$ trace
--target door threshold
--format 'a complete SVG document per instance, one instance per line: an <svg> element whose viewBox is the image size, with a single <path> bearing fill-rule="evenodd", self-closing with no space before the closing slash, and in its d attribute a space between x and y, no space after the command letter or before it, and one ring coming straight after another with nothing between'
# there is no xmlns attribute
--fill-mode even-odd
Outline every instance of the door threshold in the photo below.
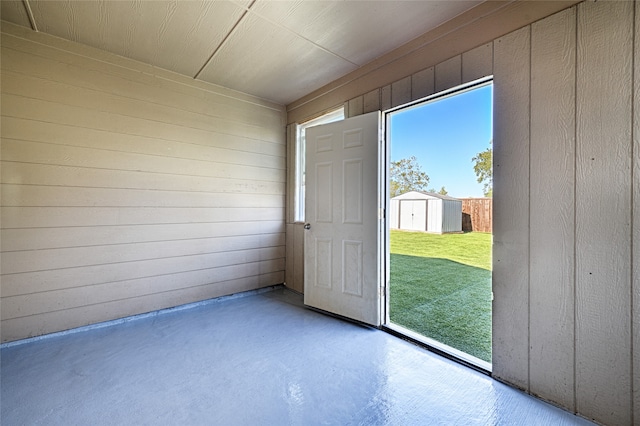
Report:
<svg viewBox="0 0 640 426"><path fill-rule="evenodd" d="M366 328L373 329L379 329L382 327L373 325L351 318L319 308L312 306L304 304L304 307L319 313L344 321Z"/></svg>
<svg viewBox="0 0 640 426"><path fill-rule="evenodd" d="M451 360L455 361L482 373L491 376L492 370L492 364L473 356L452 347L420 334L394 323L389 323L382 326L383 330L403 339L411 342Z"/></svg>

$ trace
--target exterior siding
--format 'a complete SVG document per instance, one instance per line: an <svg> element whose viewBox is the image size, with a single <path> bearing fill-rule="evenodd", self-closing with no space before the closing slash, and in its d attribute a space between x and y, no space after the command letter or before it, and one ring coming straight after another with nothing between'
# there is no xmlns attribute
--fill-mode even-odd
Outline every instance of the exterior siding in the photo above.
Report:
<svg viewBox="0 0 640 426"><path fill-rule="evenodd" d="M216 86L205 84L132 61L2 22L2 186L1 293L2 341L11 341L284 282L285 238L284 216L286 168L285 116L283 107Z"/></svg>
<svg viewBox="0 0 640 426"><path fill-rule="evenodd" d="M456 83L494 74L494 145L493 376L602 424L633 425L640 420L640 363L639 340L640 320L638 272L638 178L638 88L637 39L640 33L637 2L588 2L582 3L511 32L477 48L434 64L426 53L415 51L375 74L375 80L382 82L377 89L358 81L366 110L391 107L394 87L412 94L412 101ZM346 88L332 90L314 101L318 106L344 95L343 102L352 103L356 81ZM410 91L399 63L425 63L423 71L412 70ZM290 109L288 121L295 121L303 111L313 110L311 103L296 102ZM431 53L439 46L435 43L422 49Z"/></svg>
<svg viewBox="0 0 640 426"><path fill-rule="evenodd" d="M443 207L442 208L443 215L444 215L442 223L442 233L453 232L461 232L462 220L462 207L461 209L462 202L455 200L442 200Z"/></svg>
<svg viewBox="0 0 640 426"><path fill-rule="evenodd" d="M429 200L428 206L427 221L427 230L436 233L442 233L443 217L443 205L442 200Z"/></svg>

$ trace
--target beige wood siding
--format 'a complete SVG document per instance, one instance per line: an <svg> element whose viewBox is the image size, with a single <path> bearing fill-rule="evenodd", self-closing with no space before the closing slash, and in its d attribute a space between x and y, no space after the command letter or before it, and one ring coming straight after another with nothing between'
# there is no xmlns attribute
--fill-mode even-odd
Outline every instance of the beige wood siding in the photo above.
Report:
<svg viewBox="0 0 640 426"><path fill-rule="evenodd" d="M435 93L435 88L434 86L435 82L434 77L435 67L431 67L424 70L418 72L412 75L412 99L419 99L431 95Z"/></svg>
<svg viewBox="0 0 640 426"><path fill-rule="evenodd" d="M575 201L574 193L575 181L575 62L576 40L576 9L573 8L532 25L531 32L531 106L530 199L535 201L530 204L530 250L531 256L530 279L531 293L530 340L530 391L544 398L551 399L570 409L575 409L574 391L574 315L575 219L574 215Z"/></svg>
<svg viewBox="0 0 640 426"><path fill-rule="evenodd" d="M2 341L10 341L284 282L285 252L285 194L286 164L284 107L230 90L199 82L129 60L2 22L2 146L1 299Z"/></svg>
<svg viewBox="0 0 640 426"><path fill-rule="evenodd" d="M497 38L576 4L580 0L556 0L554 1L487 1L472 9L473 13L463 14L420 36L398 48L287 105L288 123L301 122L308 119L321 112L340 106L344 102L382 86L381 106L382 111L391 107L391 83L438 65L445 66L444 63L463 53L471 54L474 48L491 43Z"/></svg>
<svg viewBox="0 0 640 426"><path fill-rule="evenodd" d="M631 223L632 231L631 274L632 286L630 299L632 311L631 328L632 339L631 344L632 368L632 387L633 391L632 400L633 410L632 415L635 422L640 421L640 349L640 302L640 192L640 72L640 15L640 11L636 3L635 17L634 50L633 55L634 61L633 65L634 73L633 113L632 180L632 200Z"/></svg>
<svg viewBox="0 0 640 426"><path fill-rule="evenodd" d="M528 364L529 272L528 263L513 262L513 259L528 259L529 255L529 129L529 75L530 27L524 27L494 42L494 203L493 290L494 294L493 313L493 348L492 363L497 376L522 388L527 388L529 379Z"/></svg>
<svg viewBox="0 0 640 426"><path fill-rule="evenodd" d="M632 104L633 74L632 63L634 6L632 2L593 3L585 1L578 9L576 81L576 157L575 216L576 274L575 278L576 340L576 406L578 411L608 424L630 424L633 418L631 410L632 373L631 308L631 252Z"/></svg>
<svg viewBox="0 0 640 426"><path fill-rule="evenodd" d="M638 134L640 127L638 46L640 6L637 2L585 2L523 27L473 49L434 64L432 57L442 57L446 50L435 41L408 55L397 54L398 60L347 83L338 80L323 96L319 90L313 101L302 100L289 106L288 122L297 120L300 113L338 101L358 106L360 96L366 112L376 106L390 109L396 88L406 94L406 72L411 72L411 98L416 99L455 84L494 74L494 173L493 376L602 424L631 425L640 422L640 289L638 252L640 185ZM400 64L425 64L424 70L400 70ZM450 36L462 44L466 33L453 31Z"/></svg>

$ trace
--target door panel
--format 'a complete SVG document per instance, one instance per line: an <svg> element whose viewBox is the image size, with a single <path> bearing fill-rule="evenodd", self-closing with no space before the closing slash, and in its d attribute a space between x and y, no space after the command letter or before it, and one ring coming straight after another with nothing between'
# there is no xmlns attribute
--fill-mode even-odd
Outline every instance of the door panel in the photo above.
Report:
<svg viewBox="0 0 640 426"><path fill-rule="evenodd" d="M427 228L427 210L428 200L400 200L400 211L401 229L410 230L425 231Z"/></svg>
<svg viewBox="0 0 640 426"><path fill-rule="evenodd" d="M382 220L378 214L381 204L381 180L379 176L380 152L380 112L375 112L334 123L308 128L306 132L306 218L309 229L305 230L305 261L304 298L307 305L376 326L381 325L381 256Z"/></svg>

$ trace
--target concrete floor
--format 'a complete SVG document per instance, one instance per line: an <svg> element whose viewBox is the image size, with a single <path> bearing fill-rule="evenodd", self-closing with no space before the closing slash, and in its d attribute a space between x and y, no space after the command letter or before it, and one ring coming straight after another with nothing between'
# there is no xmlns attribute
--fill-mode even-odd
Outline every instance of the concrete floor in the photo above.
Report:
<svg viewBox="0 0 640 426"><path fill-rule="evenodd" d="M18 345L3 347L1 351L1 425L247 425L312 425L316 424L359 425L583 425L591 423L381 331L355 325L303 308L301 296L280 288L270 292L220 301L125 322L117 325L51 337Z"/></svg>

